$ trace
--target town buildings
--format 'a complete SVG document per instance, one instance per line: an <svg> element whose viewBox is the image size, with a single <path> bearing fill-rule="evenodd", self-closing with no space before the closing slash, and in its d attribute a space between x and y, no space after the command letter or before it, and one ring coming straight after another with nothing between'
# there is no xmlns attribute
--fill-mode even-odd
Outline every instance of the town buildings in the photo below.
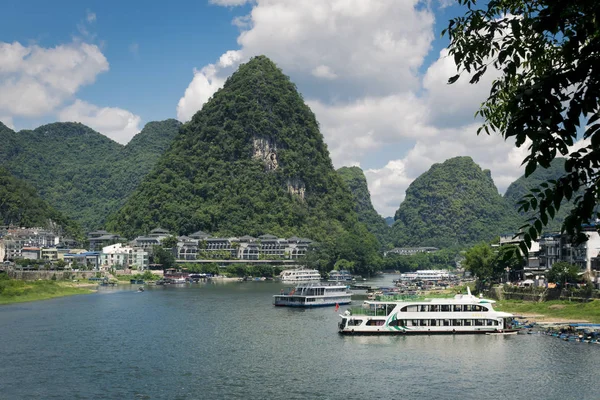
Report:
<svg viewBox="0 0 600 400"><path fill-rule="evenodd" d="M124 238L116 234L101 230L88 233L87 237L88 243L87 250L66 247L60 244L60 237L40 229L6 228L4 231L0 230L0 260L11 260L22 259L41 260L51 263L63 260L68 268L103 269L132 269L144 270L150 267L149 261L153 246L160 246L165 239L173 236L167 229L155 228L146 235L139 236L129 242ZM258 260L299 259L305 255L312 241L304 238L292 237L286 239L267 234L255 238L247 235L239 237L213 237L207 233L199 231L187 236L180 236L172 250L176 259L189 261L200 259Z"/></svg>

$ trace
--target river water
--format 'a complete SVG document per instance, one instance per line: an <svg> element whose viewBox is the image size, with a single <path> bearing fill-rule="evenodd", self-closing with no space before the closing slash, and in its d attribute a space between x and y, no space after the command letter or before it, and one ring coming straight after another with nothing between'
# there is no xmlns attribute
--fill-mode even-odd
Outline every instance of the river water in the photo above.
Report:
<svg viewBox="0 0 600 400"><path fill-rule="evenodd" d="M0 399L389 399L405 398L418 399L599 399L600 345L569 343L541 335L491 336L482 335L470 336L345 337L337 334L338 314L331 308L304 310L272 307L272 295L278 293L282 285L274 282L245 282L224 284L202 284L178 287L152 287L140 294L133 287L109 288L94 294L0 307Z"/></svg>

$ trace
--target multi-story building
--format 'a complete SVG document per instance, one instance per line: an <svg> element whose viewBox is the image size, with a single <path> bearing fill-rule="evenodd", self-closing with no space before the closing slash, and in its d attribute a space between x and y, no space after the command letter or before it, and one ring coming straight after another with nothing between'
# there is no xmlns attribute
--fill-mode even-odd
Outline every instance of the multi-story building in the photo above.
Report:
<svg viewBox="0 0 600 400"><path fill-rule="evenodd" d="M97 230L99 231L89 232L88 235L89 247L90 251L100 251L103 247L111 245L117 243L123 242L126 240L117 234L109 233L103 230Z"/></svg>
<svg viewBox="0 0 600 400"><path fill-rule="evenodd" d="M148 252L140 248L133 248L129 246L125 246L121 243L117 243L109 246L103 247L100 260L100 265L104 268L113 268L122 269L129 268L135 265L138 269L143 270L148 268L149 260Z"/></svg>

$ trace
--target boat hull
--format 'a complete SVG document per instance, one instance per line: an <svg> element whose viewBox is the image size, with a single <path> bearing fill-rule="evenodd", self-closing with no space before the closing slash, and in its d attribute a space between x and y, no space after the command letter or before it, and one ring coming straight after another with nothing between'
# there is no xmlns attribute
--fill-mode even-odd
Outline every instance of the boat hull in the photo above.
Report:
<svg viewBox="0 0 600 400"><path fill-rule="evenodd" d="M351 302L349 301L345 302L329 303L315 304L311 304L307 303L303 304L282 304L274 303L275 306L282 307L287 307L306 308L327 307L332 307L336 305L343 305L348 304Z"/></svg>
<svg viewBox="0 0 600 400"><path fill-rule="evenodd" d="M388 330L384 329L379 331L363 331L341 330L338 334L352 336L364 336L387 335L393 336L394 335L400 336L413 335L471 335L475 334L496 335L507 335L516 334L518 331L504 332L498 332L477 330L451 331L406 331Z"/></svg>

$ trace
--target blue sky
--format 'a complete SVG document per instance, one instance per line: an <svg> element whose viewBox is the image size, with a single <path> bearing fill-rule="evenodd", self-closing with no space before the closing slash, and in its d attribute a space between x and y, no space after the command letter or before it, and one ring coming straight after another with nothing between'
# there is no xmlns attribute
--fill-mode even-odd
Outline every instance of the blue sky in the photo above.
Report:
<svg viewBox="0 0 600 400"><path fill-rule="evenodd" d="M444 83L456 70L452 60L443 53L449 39L439 37L449 18L465 11L448 0L326 0L211 0L158 2L86 1L3 1L0 31L0 121L16 129L29 129L54 121L79 121L124 144L149 121L173 118L186 122L241 63L258 54L268 55L291 77L316 115L336 166L360 165L365 171L376 209L385 216L393 214L411 181L433 164L454 156L470 155L484 168L490 168L500 191L521 174L520 163L522 152L499 138L478 138L473 114L485 96L493 76L476 87L462 82L451 87Z"/></svg>

